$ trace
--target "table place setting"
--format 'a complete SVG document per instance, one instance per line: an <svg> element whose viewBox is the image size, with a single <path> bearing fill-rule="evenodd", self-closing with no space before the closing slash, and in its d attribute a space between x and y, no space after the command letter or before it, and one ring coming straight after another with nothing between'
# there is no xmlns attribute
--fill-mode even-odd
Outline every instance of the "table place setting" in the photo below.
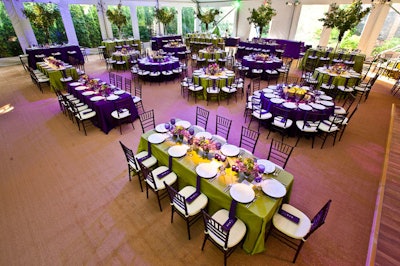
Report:
<svg viewBox="0 0 400 266"><path fill-rule="evenodd" d="M166 134L159 133L155 133L153 134L148 137L148 141L153 144L160 144L164 142L169 136Z"/></svg>
<svg viewBox="0 0 400 266"><path fill-rule="evenodd" d="M221 148L221 153L226 156L231 157L237 156L239 154L240 150L237 146L230 144L223 144Z"/></svg>

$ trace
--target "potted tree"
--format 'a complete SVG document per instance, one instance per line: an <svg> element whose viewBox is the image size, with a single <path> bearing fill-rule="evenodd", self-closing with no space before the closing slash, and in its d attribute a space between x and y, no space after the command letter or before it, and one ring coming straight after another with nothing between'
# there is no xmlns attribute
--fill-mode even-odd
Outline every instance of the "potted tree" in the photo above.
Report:
<svg viewBox="0 0 400 266"><path fill-rule="evenodd" d="M336 46L335 51L342 40L346 31L347 31L357 26L363 18L365 16L370 12L371 8L369 7L365 9L362 8L362 4L361 0L355 0L349 5L345 8L340 8L336 3L332 3L329 10L325 14L324 13L325 17L318 20L322 21L324 26L328 28L337 28L339 32L337 45Z"/></svg>
<svg viewBox="0 0 400 266"><path fill-rule="evenodd" d="M155 17L158 22L163 24L164 26L164 34L167 34L167 25L173 21L177 12L173 9L169 9L165 7L161 8L156 7L155 10Z"/></svg>
<svg viewBox="0 0 400 266"><path fill-rule="evenodd" d="M106 12L107 17L109 21L117 27L120 40L122 37L122 27L126 25L127 23L127 18L123 12L122 9L122 5L120 1L116 9L108 9Z"/></svg>
<svg viewBox="0 0 400 266"><path fill-rule="evenodd" d="M272 17L276 15L276 10L272 8L271 3L271 1L266 1L265 4L264 4L256 9L253 8L250 12L251 12L251 16L246 19L250 22L248 23L253 23L258 31L259 36L257 37L261 38L263 30L270 22L272 18Z"/></svg>
<svg viewBox="0 0 400 266"><path fill-rule="evenodd" d="M216 16L220 14L220 11L217 9L208 9L208 10L203 12L201 11L199 3L197 1L197 11L196 15L199 20L203 23L205 24L206 30L207 32L209 29L209 24L211 23L215 23L215 20Z"/></svg>
<svg viewBox="0 0 400 266"><path fill-rule="evenodd" d="M25 17L28 18L33 25L44 33L46 43L50 43L50 30L53 26L56 20L59 15L59 12L55 5L41 4L36 3L31 10L26 8L22 11Z"/></svg>

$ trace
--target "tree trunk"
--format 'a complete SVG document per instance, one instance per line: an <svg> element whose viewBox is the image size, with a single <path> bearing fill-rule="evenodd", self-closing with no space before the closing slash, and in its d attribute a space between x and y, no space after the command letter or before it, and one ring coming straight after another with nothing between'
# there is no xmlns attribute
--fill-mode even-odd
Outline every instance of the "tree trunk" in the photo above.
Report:
<svg viewBox="0 0 400 266"><path fill-rule="evenodd" d="M261 39L263 28L263 26L259 26L259 39Z"/></svg>

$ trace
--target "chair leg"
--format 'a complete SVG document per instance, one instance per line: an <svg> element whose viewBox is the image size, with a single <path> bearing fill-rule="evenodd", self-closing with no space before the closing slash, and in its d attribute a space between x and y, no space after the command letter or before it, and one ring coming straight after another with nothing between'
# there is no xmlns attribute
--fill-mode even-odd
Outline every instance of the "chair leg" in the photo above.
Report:
<svg viewBox="0 0 400 266"><path fill-rule="evenodd" d="M189 241L191 239L190 230L189 218L187 218L186 221L187 227L188 237Z"/></svg>
<svg viewBox="0 0 400 266"><path fill-rule="evenodd" d="M160 198L160 196L157 190L156 192L157 198L159 207L161 212L162 212L162 208Z"/></svg>
<svg viewBox="0 0 400 266"><path fill-rule="evenodd" d="M202 246L201 250L203 251L204 249L205 244L208 238L208 234L205 234Z"/></svg>
<svg viewBox="0 0 400 266"><path fill-rule="evenodd" d="M296 260L300 252L300 251L302 248L304 244L304 240L303 242L302 240L298 247L294 258L293 261L294 264Z"/></svg>

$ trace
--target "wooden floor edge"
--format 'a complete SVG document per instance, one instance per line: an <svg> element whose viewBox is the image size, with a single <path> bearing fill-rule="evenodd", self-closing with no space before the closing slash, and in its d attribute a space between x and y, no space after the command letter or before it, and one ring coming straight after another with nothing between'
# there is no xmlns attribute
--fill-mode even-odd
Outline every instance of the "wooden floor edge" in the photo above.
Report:
<svg viewBox="0 0 400 266"><path fill-rule="evenodd" d="M373 266L375 263L377 247L378 238L379 234L380 223L382 212L383 201L386 181L388 164L390 152L390 147L391 145L393 128L396 105L392 104L391 116L385 152L385 155L382 173L377 193L373 222L371 229L370 239L369 244L366 262L366 266Z"/></svg>

